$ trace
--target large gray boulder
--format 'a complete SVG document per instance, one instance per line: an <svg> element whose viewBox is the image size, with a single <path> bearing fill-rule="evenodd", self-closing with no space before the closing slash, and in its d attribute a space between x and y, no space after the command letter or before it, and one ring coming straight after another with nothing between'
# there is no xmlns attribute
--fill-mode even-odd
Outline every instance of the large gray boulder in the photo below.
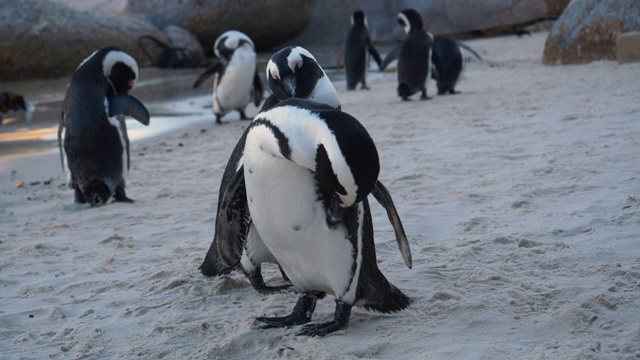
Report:
<svg viewBox="0 0 640 360"><path fill-rule="evenodd" d="M334 45L342 44L350 26L350 16L354 10L363 10L367 16L369 31L373 41L377 43L394 43L402 40L405 36L402 27L398 25L396 20L399 12L406 8L412 8L419 12L423 18L425 29L435 34L452 34L522 25L544 19L557 18L570 0L493 0L489 1L467 0L381 0L377 1L363 0L318 0L310 26L299 36L288 42L306 46L310 44L319 45Z"/></svg>
<svg viewBox="0 0 640 360"><path fill-rule="evenodd" d="M640 31L640 0L620 0L612 1L590 0L573 0L560 17L555 23L547 39L542 62L549 65L586 63L597 60L616 60L616 40L619 34L632 31Z"/></svg>
<svg viewBox="0 0 640 360"><path fill-rule="evenodd" d="M259 50L267 50L297 35L307 27L315 7L315 1L303 0L238 1L234 0L191 0L173 1L137 0L128 2L126 10L132 13L140 14L159 28L163 28L169 25L178 25L196 36L207 52L211 53L216 38L224 32L232 29L241 31L248 35L254 42Z"/></svg>
<svg viewBox="0 0 640 360"><path fill-rule="evenodd" d="M5 81L31 78L58 77L71 74L80 63L84 59L94 51L106 46L117 46L132 54L141 65L145 65L148 61L136 43L138 36L151 35L167 42L167 37L161 30L144 20L133 17L109 17L87 12L81 12L61 4L38 0L0 0L0 64L0 80Z"/></svg>

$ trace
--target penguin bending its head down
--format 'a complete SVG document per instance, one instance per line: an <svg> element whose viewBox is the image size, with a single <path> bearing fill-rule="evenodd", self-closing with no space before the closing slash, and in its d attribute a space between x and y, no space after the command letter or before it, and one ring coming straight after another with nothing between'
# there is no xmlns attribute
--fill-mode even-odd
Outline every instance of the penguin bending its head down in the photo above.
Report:
<svg viewBox="0 0 640 360"><path fill-rule="evenodd" d="M369 62L369 54L372 56L380 69L381 63L381 59L379 54L372 43L368 32L366 16L363 11L355 11L351 17L351 27L347 35L345 43L345 69L347 85L347 89L351 90L355 89L358 83L362 84L361 89L368 89L366 82L366 78Z"/></svg>
<svg viewBox="0 0 640 360"><path fill-rule="evenodd" d="M397 67L398 87L397 91L402 100L409 100L409 97L419 91L421 92L421 99L428 99L427 95L427 91L432 65L431 59L433 40L432 36L423 29L423 24L422 19L419 13L412 9L406 9L398 14L398 23L403 26L406 33L406 36L401 45Z"/></svg>
<svg viewBox="0 0 640 360"><path fill-rule="evenodd" d="M291 314L283 317L259 317L258 321L265 323L265 327L286 327L310 323L317 301L329 293L336 297L336 309L333 322L306 325L297 335L322 336L347 327L353 305L386 313L399 311L410 305L410 299L386 279L377 266L371 217L367 197L375 186L380 167L376 147L366 130L356 119L344 112L304 99L289 99L264 112L258 114L248 129L243 156L244 179L238 178L233 180L245 182L247 202L253 225L265 245L281 266L300 295L299 299ZM232 249L225 256L237 261L238 243L232 242L223 248ZM230 188L236 188L232 181Z"/></svg>
<svg viewBox="0 0 640 360"><path fill-rule="evenodd" d="M0 125L2 125L2 119L3 121L2 113L7 113L15 111L23 111L25 121L29 122L35 110L35 105L25 96L24 96L10 92L0 92Z"/></svg>
<svg viewBox="0 0 640 360"><path fill-rule="evenodd" d="M256 61L256 53L254 44L248 36L238 30L229 30L218 37L214 45L214 51L218 59L195 81L193 88L197 87L210 76L214 74L213 87L213 111L216 117L216 123L221 125L221 118L229 112L235 110L239 112L241 120L250 120L245 113L245 107L253 100L256 107L261 103L263 94L262 82L257 72Z"/></svg>
<svg viewBox="0 0 640 360"><path fill-rule="evenodd" d="M220 187L214 238L202 264L199 268L203 275L210 277L227 274L240 265L244 273L249 279L254 289L265 294L287 290L288 286L268 287L264 282L261 272L261 264L277 262L264 244L252 223L246 200L246 191L244 182L235 180L242 177L243 155L247 130L240 139L233 151L224 172ZM336 110L340 110L340 102L335 88L313 56L306 49L299 47L287 47L274 54L267 65L267 77L272 93L263 105L261 113L290 98L301 98L310 99ZM397 241L406 264L410 269L412 265L410 249L401 221L390 194L381 182L377 181L372 194L385 208L395 231ZM225 247L230 243L237 243L241 244L241 262L235 262L225 255L233 250Z"/></svg>
<svg viewBox="0 0 640 360"><path fill-rule="evenodd" d="M455 87L464 73L466 62L463 49L466 49L477 58L482 61L482 58L471 48L467 45L456 40L442 36L434 35L432 76L436 81L439 96L447 93L456 94Z"/></svg>
<svg viewBox="0 0 640 360"><path fill-rule="evenodd" d="M133 202L125 194L125 175L128 171L130 162L128 137L125 120L126 115L132 116L145 125L149 125L149 113L142 103L127 93L134 87L138 77L138 64L128 53L116 47L108 47L96 51L82 62L72 75L65 96L58 131L58 140L63 166L67 166L70 187L74 189L76 203L88 203L93 206L106 204L111 197L120 202Z"/></svg>

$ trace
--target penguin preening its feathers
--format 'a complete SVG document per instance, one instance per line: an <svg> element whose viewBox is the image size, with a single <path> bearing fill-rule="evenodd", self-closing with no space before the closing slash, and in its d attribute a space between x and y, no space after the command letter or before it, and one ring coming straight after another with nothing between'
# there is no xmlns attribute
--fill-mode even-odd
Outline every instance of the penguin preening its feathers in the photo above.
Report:
<svg viewBox="0 0 640 360"><path fill-rule="evenodd" d="M267 287L261 275L261 262L276 263L275 258L264 246L259 235L252 226L251 218L246 206L246 196L244 184L237 179L243 175L243 153L247 132L245 132L234 149L225 169L220 187L214 238L204 260L199 269L206 276L218 276L227 274L237 267L241 267L255 289L262 293L278 292L286 289L287 286ZM311 99L321 106L339 110L340 102L335 88L315 59L308 51L300 47L287 47L274 54L267 65L267 78L273 93L264 103L261 112L267 111L282 101L291 98L301 98ZM408 242L397 211L388 191L381 182L376 181L372 194L386 209L405 263L411 269L412 263ZM235 247L243 252L235 255L241 256L241 262L232 261L224 254L229 254L228 244L237 242L245 247Z"/></svg>
<svg viewBox="0 0 640 360"><path fill-rule="evenodd" d="M230 111L238 111L242 120L250 120L245 113L245 108L252 100L256 107L262 102L264 88L256 67L256 53L253 41L245 34L236 30L229 30L218 37L214 45L214 52L217 58L198 78L194 83L193 88L197 87L212 75L214 76L213 87L213 111L216 118L216 123L221 124L221 118Z"/></svg>
<svg viewBox="0 0 640 360"><path fill-rule="evenodd" d="M145 125L149 125L149 113L143 104L127 93L134 87L139 75L138 65L131 55L116 47L107 47L94 52L81 63L72 76L65 95L58 131L58 141L63 167L68 171L70 187L74 189L76 203L88 203L93 206L106 204L111 197L120 202L133 202L125 194L125 176L128 171L130 162L129 143L126 127L125 116L131 116Z"/></svg>
<svg viewBox="0 0 640 360"><path fill-rule="evenodd" d="M309 100L292 98L281 102L272 108L257 115L247 131L243 159L243 169L247 203L254 227L267 247L301 295L292 313L283 317L261 317L256 320L265 324L264 328L300 325L310 322L317 300L328 294L336 296L336 309L333 321L306 325L296 334L310 336L321 336L346 328L353 305L380 312L397 312L409 306L411 300L387 280L377 267L373 230L367 197L374 189L380 168L375 144L363 126L349 114ZM226 256L238 262L237 249ZM237 242L231 241L223 250L238 246Z"/></svg>

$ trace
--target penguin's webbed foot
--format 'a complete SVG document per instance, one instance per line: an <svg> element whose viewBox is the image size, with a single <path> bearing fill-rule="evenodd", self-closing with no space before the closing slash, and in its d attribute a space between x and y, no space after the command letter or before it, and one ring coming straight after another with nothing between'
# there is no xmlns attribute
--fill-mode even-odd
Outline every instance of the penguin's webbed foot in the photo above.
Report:
<svg viewBox="0 0 640 360"><path fill-rule="evenodd" d="M264 281L261 274L261 268L258 266L255 271L246 274L253 288L261 294L266 295L274 294L295 292L295 291L292 285L272 286L267 286Z"/></svg>
<svg viewBox="0 0 640 360"><path fill-rule="evenodd" d="M304 326L301 330L296 333L297 336L324 336L347 327L349 321L352 305L349 305L341 301L336 301L336 310L334 320L330 322L309 324Z"/></svg>
<svg viewBox="0 0 640 360"><path fill-rule="evenodd" d="M238 111L240 115L240 120L252 120L251 118L247 117L247 116L243 110L238 110Z"/></svg>
<svg viewBox="0 0 640 360"><path fill-rule="evenodd" d="M299 298L291 314L281 317L259 317L255 319L265 324L260 328L264 329L273 328L288 327L305 324L311 321L311 318L315 309L317 297L312 295L304 294L299 297Z"/></svg>
<svg viewBox="0 0 640 360"><path fill-rule="evenodd" d="M220 125L222 124L221 120L221 116L219 114L215 114L216 118L216 124Z"/></svg>
<svg viewBox="0 0 640 360"><path fill-rule="evenodd" d="M134 200L127 197L123 187L118 187L115 192L114 197L115 202L132 203L136 202Z"/></svg>

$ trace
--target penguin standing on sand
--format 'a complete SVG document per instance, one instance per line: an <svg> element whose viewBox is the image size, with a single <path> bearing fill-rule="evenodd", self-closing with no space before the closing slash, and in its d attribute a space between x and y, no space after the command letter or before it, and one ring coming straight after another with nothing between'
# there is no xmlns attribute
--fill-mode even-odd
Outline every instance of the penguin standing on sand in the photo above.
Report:
<svg viewBox="0 0 640 360"><path fill-rule="evenodd" d="M0 92L0 125L3 125L2 119L3 121L2 113L8 113L14 111L23 111L25 121L30 122L32 116L35 110L35 105L25 96L24 96L10 92Z"/></svg>
<svg viewBox="0 0 640 360"><path fill-rule="evenodd" d="M275 258L264 244L252 223L246 202L246 191L244 182L235 180L243 176L243 155L247 131L243 135L234 149L225 170L220 187L214 239L202 264L199 268L203 275L210 277L227 274L240 265L254 288L261 293L279 292L288 289L288 286L269 287L265 285L261 272L261 263L276 263ZM287 47L274 54L267 65L267 78L273 94L265 101L261 112L268 110L284 100L291 98L300 98L309 99L339 111L340 103L335 88L315 59L308 51L300 47ZM372 194L384 206L395 231L397 241L406 264L411 269L412 263L410 250L402 224L390 194L383 184L377 181ZM241 258L239 262L231 259L224 254L233 253L234 249L239 252L233 258ZM228 243L244 244L240 247L228 248Z"/></svg>
<svg viewBox="0 0 640 360"><path fill-rule="evenodd" d="M444 36L434 35L433 53L432 60L433 58L432 76L436 81L438 91L438 95L443 95L447 93L456 94L455 87L464 73L466 62L465 56L463 48L466 49L477 58L482 61L482 58L472 49L465 44L456 40Z"/></svg>
<svg viewBox="0 0 640 360"><path fill-rule="evenodd" d="M433 39L423 28L422 18L418 12L412 9L406 9L398 14L398 23L404 27L406 36L402 43L398 59L397 71L398 83L398 87L397 91L402 100L410 100L408 98L420 90L422 100L428 99L427 94L427 90L431 72L432 60L431 62Z"/></svg>
<svg viewBox="0 0 640 360"><path fill-rule="evenodd" d="M283 317L264 317L256 318L267 328L300 325L310 322L317 301L329 293L337 298L334 321L306 325L296 335L321 336L346 328L353 305L385 313L400 311L410 305L410 299L386 279L377 266L371 217L367 196L374 188L380 168L375 144L363 126L351 115L305 99L288 99L257 115L247 131L243 159L243 172L229 184L229 190L237 189L237 181L245 182L247 202L253 225L266 246L287 274L300 296L291 314ZM240 248L237 242L231 241L222 249L233 249L223 255L237 262Z"/></svg>
<svg viewBox="0 0 640 360"><path fill-rule="evenodd" d="M380 69L381 63L381 59L379 54L372 43L368 32L366 15L361 11L355 11L351 17L351 27L347 35L345 43L345 67L347 86L347 90L354 90L359 83L361 83L361 89L368 89L366 82L366 78L369 62L369 54L372 56Z"/></svg>
<svg viewBox="0 0 640 360"><path fill-rule="evenodd" d="M221 118L229 112L235 110L239 112L241 120L250 120L245 113L245 107L253 100L256 107L261 103L263 94L262 82L257 72L256 61L256 53L254 44L250 38L242 32L234 30L229 30L218 37L214 45L214 52L219 59L203 73L195 82L193 88L197 87L210 76L214 74L213 87L213 111L216 117L216 123L221 125Z"/></svg>
<svg viewBox="0 0 640 360"><path fill-rule="evenodd" d="M75 190L75 203L88 203L93 206L103 205L112 197L119 202L133 202L125 194L125 176L129 168L129 141L126 128L125 115L132 116L145 125L149 125L149 113L142 103L127 93L134 87L138 77L138 65L131 55L116 47L107 47L95 52L83 61L72 76L65 95L58 132L58 139L63 165L67 167L69 178L69 186Z"/></svg>

